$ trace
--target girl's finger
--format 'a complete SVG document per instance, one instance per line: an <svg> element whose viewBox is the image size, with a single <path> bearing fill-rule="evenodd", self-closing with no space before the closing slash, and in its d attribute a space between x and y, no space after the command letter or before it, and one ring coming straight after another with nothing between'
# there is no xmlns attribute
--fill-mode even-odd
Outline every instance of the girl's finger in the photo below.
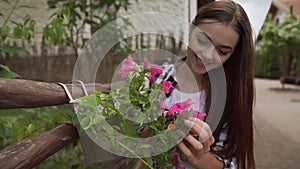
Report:
<svg viewBox="0 0 300 169"><path fill-rule="evenodd" d="M205 152L209 152L210 151L210 147L213 143L214 142L214 138L211 136L208 140L202 143L203 145L203 151Z"/></svg>
<svg viewBox="0 0 300 169"><path fill-rule="evenodd" d="M205 130L209 135L213 135L212 134L211 130L208 124L204 122L197 118L189 118L189 120L197 124L201 127L205 129Z"/></svg>
<svg viewBox="0 0 300 169"><path fill-rule="evenodd" d="M191 148L197 152L197 154L202 154L204 152L203 147L203 145L196 139L191 135L188 135L184 138L190 146L192 146Z"/></svg>
<svg viewBox="0 0 300 169"><path fill-rule="evenodd" d="M192 153L188 147L181 141L181 143L180 141L177 145L181 151L184 156L187 157L187 158L192 156Z"/></svg>
<svg viewBox="0 0 300 169"><path fill-rule="evenodd" d="M188 120L186 120L185 119L184 124L188 127L195 133L199 136L199 141L202 143L208 140L211 136L206 130L206 127L203 127L206 125L202 125L204 126L202 127L196 123L192 121Z"/></svg>

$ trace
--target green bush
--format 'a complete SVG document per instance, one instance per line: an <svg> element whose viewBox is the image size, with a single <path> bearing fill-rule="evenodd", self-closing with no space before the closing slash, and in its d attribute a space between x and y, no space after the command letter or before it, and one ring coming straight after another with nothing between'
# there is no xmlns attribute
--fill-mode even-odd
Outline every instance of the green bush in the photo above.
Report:
<svg viewBox="0 0 300 169"><path fill-rule="evenodd" d="M292 63L292 69L290 75L296 77L300 78L300 50L299 50L295 53Z"/></svg>
<svg viewBox="0 0 300 169"><path fill-rule="evenodd" d="M294 76L299 76L300 72L299 54L300 36L300 22L294 18L290 11L285 13L283 21L279 22L274 20L270 14L267 18L260 33L262 37L258 44L259 50L256 51L255 66L255 74L257 77L272 78L278 78L283 75L284 72L290 68L291 70L289 75ZM292 54L293 58L292 65L286 65L282 62L288 54Z"/></svg>
<svg viewBox="0 0 300 169"><path fill-rule="evenodd" d="M257 50L255 57L255 76L261 78L268 78L275 79L279 77L280 77L281 73L280 65L280 61L277 56L270 54L269 55L269 51L265 49L263 49L258 51Z"/></svg>

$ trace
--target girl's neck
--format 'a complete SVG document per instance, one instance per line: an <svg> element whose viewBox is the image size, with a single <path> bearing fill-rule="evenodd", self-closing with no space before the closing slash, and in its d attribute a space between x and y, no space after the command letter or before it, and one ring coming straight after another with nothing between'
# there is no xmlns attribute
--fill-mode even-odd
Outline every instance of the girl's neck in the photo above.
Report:
<svg viewBox="0 0 300 169"><path fill-rule="evenodd" d="M186 93L194 93L200 91L201 91L204 89L202 83L202 79L203 75L196 74L193 72L191 70L188 66L188 65L183 63L176 66L176 77L178 84L178 90L179 90Z"/></svg>

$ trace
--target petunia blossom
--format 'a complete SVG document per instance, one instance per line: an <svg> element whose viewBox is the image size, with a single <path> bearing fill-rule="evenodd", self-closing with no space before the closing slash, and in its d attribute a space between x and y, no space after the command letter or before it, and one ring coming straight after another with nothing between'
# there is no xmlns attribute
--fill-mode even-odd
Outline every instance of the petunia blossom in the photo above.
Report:
<svg viewBox="0 0 300 169"><path fill-rule="evenodd" d="M206 115L207 114L196 110L193 110L191 117L192 117L202 120L204 116L205 118Z"/></svg>
<svg viewBox="0 0 300 169"><path fill-rule="evenodd" d="M171 156L172 159L178 159L179 155L178 153L172 153Z"/></svg>
<svg viewBox="0 0 300 169"><path fill-rule="evenodd" d="M148 78L152 84L153 84L155 80L155 76L158 74L162 74L163 71L162 67L159 66L155 64L151 64L151 72Z"/></svg>
<svg viewBox="0 0 300 169"><path fill-rule="evenodd" d="M124 78L125 78L128 73L129 72L135 70L135 67L131 56L128 57L128 58L124 60L121 67L117 72L117 74L121 74L121 77Z"/></svg>
<svg viewBox="0 0 300 169"><path fill-rule="evenodd" d="M185 167L180 165L179 162L179 154L177 153L172 153L171 156L172 159L175 159L175 161L174 165L175 169L187 169Z"/></svg>
<svg viewBox="0 0 300 169"><path fill-rule="evenodd" d="M155 81L155 75L154 75L151 73L148 77L149 81L153 84Z"/></svg>
<svg viewBox="0 0 300 169"><path fill-rule="evenodd" d="M160 116L164 111L168 110L168 108L166 104L165 104L163 100L160 101L160 106L158 112Z"/></svg>
<svg viewBox="0 0 300 169"><path fill-rule="evenodd" d="M182 166L178 163L175 164L175 169L186 169L186 167Z"/></svg>
<svg viewBox="0 0 300 169"><path fill-rule="evenodd" d="M162 91L166 94L170 93L169 92L170 87L171 88L175 88L171 85L173 84L169 81L167 81L163 80L160 85L161 85L162 89Z"/></svg>
<svg viewBox="0 0 300 169"><path fill-rule="evenodd" d="M192 104L194 104L191 99L187 99L189 100L186 100L182 102L176 103L172 105L168 113L167 114L167 115L171 115L175 113L176 112L180 113L178 114L182 114L186 113Z"/></svg>
<svg viewBox="0 0 300 169"><path fill-rule="evenodd" d="M150 72L156 75L157 73L162 74L163 70L162 67L155 64L151 64L151 68L152 72Z"/></svg>
<svg viewBox="0 0 300 169"><path fill-rule="evenodd" d="M151 69L151 65L147 58L144 58L144 69L147 70Z"/></svg>

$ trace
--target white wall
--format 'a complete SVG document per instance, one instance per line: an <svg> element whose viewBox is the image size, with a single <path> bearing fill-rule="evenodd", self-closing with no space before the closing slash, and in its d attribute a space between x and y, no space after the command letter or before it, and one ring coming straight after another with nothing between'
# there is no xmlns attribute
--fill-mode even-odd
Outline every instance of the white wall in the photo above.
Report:
<svg viewBox="0 0 300 169"><path fill-rule="evenodd" d="M164 26L164 33L169 34L174 34L178 36L183 33L184 43L187 43L188 31L188 24L180 24L183 22L189 23L196 14L196 0L143 0L139 0L136 4L135 0L132 0L132 5L128 11L122 11L119 16L123 16L141 13L148 12L155 12L166 13L174 16L174 18L178 17L178 23L175 18L174 20L162 20L162 18L152 19L141 17L137 19L134 19L134 25L138 25L141 29L145 28L145 31L149 27L156 27L161 25ZM161 21L169 23L166 27L166 23L162 24Z"/></svg>

